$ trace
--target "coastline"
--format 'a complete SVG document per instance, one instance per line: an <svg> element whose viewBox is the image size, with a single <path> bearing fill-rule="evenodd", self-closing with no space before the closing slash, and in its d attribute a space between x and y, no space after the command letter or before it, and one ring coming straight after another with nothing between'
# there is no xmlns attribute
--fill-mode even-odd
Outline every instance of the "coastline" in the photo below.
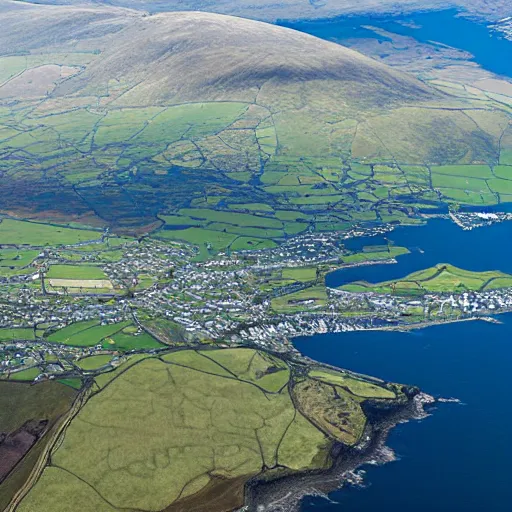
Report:
<svg viewBox="0 0 512 512"><path fill-rule="evenodd" d="M333 443L330 453L332 462L329 468L314 470L305 470L297 473L280 476L255 477L247 482L245 492L245 505L235 512L299 512L302 499L308 496L324 496L347 485L361 485L364 477L359 471L361 467L367 464L380 465L396 460L394 453L386 444L390 432L399 424L424 418L429 415L425 409L437 400L413 387L408 387L408 398L404 403L399 400L390 405L376 400L367 400L364 413L370 416L361 439L357 445L350 447L338 442Z"/></svg>
<svg viewBox="0 0 512 512"><path fill-rule="evenodd" d="M245 505L234 512L299 512L303 498L310 496L317 496L329 499L328 494L349 485L359 486L364 484L365 471L360 469L366 465L382 465L396 460L393 450L386 445L390 433L397 425L414 420L420 420L428 416L428 406L441 402L450 402L459 403L458 399L435 398L413 387L407 388L416 391L407 402L401 404L396 402L390 406L381 403L380 413L375 417L370 409L364 407L368 420L362 439L356 446L350 447L338 442L334 442L330 452L331 466L323 469L301 471L294 474L257 476L247 482L245 492ZM425 322L418 324L365 329L369 331L410 331L435 326L463 322L478 321L499 324L504 322L491 316L479 316L474 317ZM385 382L381 379L349 370L344 370L349 374L371 380L381 384ZM340 370L338 367L324 363L319 363L309 357L300 355L306 364L320 364L325 367ZM368 400L368 404L380 402L377 400Z"/></svg>
<svg viewBox="0 0 512 512"><path fill-rule="evenodd" d="M366 485L361 489L349 486L329 494L329 498L340 504L313 497L307 497L300 511L315 510L319 512L342 510L370 512L392 502L393 510L427 512L440 508L446 512L457 510L491 510L505 512L509 503L510 489L506 478L496 478L497 474L506 476L512 449L507 441L507 430L499 430L504 421L509 421L510 411L500 409L501 404L507 403L509 390L506 383L512 355L509 343L512 326L512 313L506 313L500 325L484 322L458 323L417 331L421 335L393 332L344 333L340 335L305 337L295 342L297 349L309 357L384 378L413 383L438 399L432 408L428 409L432 416L425 421L399 426L391 431L387 444L394 448L400 460L384 467L366 465ZM459 401L445 403L443 397L456 397ZM488 442L478 445L484 435ZM467 429L468 422L474 422L474 427ZM446 497L441 507L440 496ZM468 493L460 492L468 487ZM497 393L488 393L488 388Z"/></svg>
<svg viewBox="0 0 512 512"><path fill-rule="evenodd" d="M365 331L391 331L406 332L415 330L419 330L430 327L458 323L476 321L481 321L496 324L502 324L503 322L498 318L491 316L491 312L487 311L484 315L460 318L456 318L441 320L440 321L434 320L419 323L409 324L404 324L380 327L374 327L363 329ZM493 314L502 315L512 311L505 309Z"/></svg>

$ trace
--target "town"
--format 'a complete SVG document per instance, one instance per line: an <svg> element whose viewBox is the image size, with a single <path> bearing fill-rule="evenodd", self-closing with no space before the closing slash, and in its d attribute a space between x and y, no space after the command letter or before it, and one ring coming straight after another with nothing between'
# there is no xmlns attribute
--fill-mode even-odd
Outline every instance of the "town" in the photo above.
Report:
<svg viewBox="0 0 512 512"><path fill-rule="evenodd" d="M165 350L175 346L198 346L209 344L254 346L281 353L295 351L290 341L294 336L367 329L402 329L420 327L426 324L483 317L512 309L512 287L484 290L454 290L447 292L426 292L412 295L371 291L355 292L325 286L325 274L336 269L361 264L394 263L394 253L383 251L370 252L367 260L359 260L343 246L346 239L354 236L382 234L391 228L379 226L373 230L355 228L349 233L309 233L292 238L276 248L220 254L206 261L199 260L197 249L190 245L147 238L136 240L105 236L95 243L83 243L54 247L0 247L0 254L17 249L21 253L32 250L36 256L28 265L0 278L2 297L0 304L0 376L12 378L31 370L35 379L78 377L111 368L129 354ZM118 332L131 333L129 346L116 346L116 328L105 331L96 341L76 343L62 335L69 326L119 326ZM108 364L91 370L79 364L82 359L97 355L109 355ZM62 279L51 275L74 275L79 272L95 279ZM108 288L96 288L95 282L108 283Z"/></svg>

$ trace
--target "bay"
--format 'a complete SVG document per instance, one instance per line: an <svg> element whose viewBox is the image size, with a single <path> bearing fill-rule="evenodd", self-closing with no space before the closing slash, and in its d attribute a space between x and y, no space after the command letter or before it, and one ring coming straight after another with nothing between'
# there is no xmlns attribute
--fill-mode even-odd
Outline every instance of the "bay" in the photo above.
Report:
<svg viewBox="0 0 512 512"><path fill-rule="evenodd" d="M364 512L382 508L396 512L417 511L504 511L509 509L512 498L510 462L512 458L512 446L508 439L512 417L509 375L512 364L512 312L497 317L503 324L494 324L477 321L441 325L406 333L387 331L366 331L321 335L297 338L293 344L304 354L317 360L388 380L418 385L427 392L439 396L459 398L466 405L440 404L430 417L421 422L400 425L391 433L389 444L399 456L399 461L380 467L369 467L366 479L368 487L364 489L346 488L331 494L332 502L317 498L305 498L302 510ZM473 271L496 269L512 273L512 221L467 231L444 219L433 219L423 226L403 226L384 236L347 240L347 246L354 250L360 250L366 245L385 244L391 239L395 245L409 246L412 253L397 258L397 264L384 264L341 269L328 275L326 281L329 286L336 286L357 280L376 282L398 278L438 263L448 263Z"/></svg>
<svg viewBox="0 0 512 512"><path fill-rule="evenodd" d="M369 466L366 478L368 487L364 489L347 488L331 493L332 503L320 498L305 498L301 510L326 512L345 511L369 512L378 509L397 512L466 511L508 511L512 498L510 462L512 451L509 435L512 416L509 375L512 362L512 313L500 316L502 325L474 321L437 326L410 333L364 331L297 338L294 344L301 352L317 360L390 380L415 384L437 396L455 396L465 404L440 404L430 417L422 421L399 425L392 433L388 443L399 456L399 460L381 467Z"/></svg>
<svg viewBox="0 0 512 512"><path fill-rule="evenodd" d="M332 288L356 281L363 280L374 283L401 278L413 272L431 267L439 263L451 264L465 270L475 271L498 270L512 274L512 222L508 221L467 231L463 230L451 221L444 219L432 219L422 226L407 226L399 227L385 236L353 238L346 241L345 245L349 250L361 251L364 246L385 245L390 241L396 246L406 247L412 252L397 258L398 264L383 264L345 268L328 274L326 284Z"/></svg>
<svg viewBox="0 0 512 512"><path fill-rule="evenodd" d="M497 324L475 321L441 325L406 333L390 331L365 331L320 335L298 338L293 343L303 354L320 361L388 380L417 385L432 395L459 398L466 405L440 404L430 417L422 421L399 425L390 435L389 444L399 456L399 461L380 467L369 467L366 479L368 487L364 489L346 488L331 494L331 502L319 498L305 498L301 510L364 512L382 508L396 512L417 511L504 511L509 509L512 498L509 463L512 458L512 445L508 439L512 415L509 374L512 364L512 312L497 317L504 323ZM336 286L357 280L376 282L402 277L412 272L440 263L448 263L473 271L496 269L512 273L512 221L465 231L447 219L433 219L423 226L403 226L386 235L348 240L346 245L353 250L360 250L366 245L393 243L411 248L411 254L398 257L396 264L384 264L341 269L328 275L326 281L329 286Z"/></svg>

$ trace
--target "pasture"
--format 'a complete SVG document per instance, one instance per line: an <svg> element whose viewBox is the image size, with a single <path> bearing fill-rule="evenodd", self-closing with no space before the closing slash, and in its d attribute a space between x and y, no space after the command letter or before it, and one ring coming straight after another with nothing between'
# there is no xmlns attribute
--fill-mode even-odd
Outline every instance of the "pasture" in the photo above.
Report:
<svg viewBox="0 0 512 512"><path fill-rule="evenodd" d="M67 430L63 442L52 455L53 466L45 469L42 476L19 507L22 512L31 510L36 502L39 507L57 512L80 506L82 510L111 510L102 497L117 508L161 510L188 497L193 497L207 488L214 492L218 484L215 475L234 484L231 508L239 506L240 490L246 480L260 472L263 464L270 468L278 464L294 469L322 467L327 463L328 440L324 434L296 412L286 388L270 394L251 382L240 379L211 360L215 351L208 351L208 357L190 351L171 355L164 360L147 359L134 364L127 370L113 377L106 392L99 392L89 400ZM240 356L230 354L237 362L233 368L244 373L248 365L258 372L266 356L256 362L254 350ZM80 479L66 476L79 473ZM109 452L109 464L104 457Z"/></svg>
<svg viewBox="0 0 512 512"><path fill-rule="evenodd" d="M96 370L100 368L109 364L113 356L106 354L102 354L100 355L95 355L86 357L81 359L77 362L77 366L78 366L83 370L87 371Z"/></svg>
<svg viewBox="0 0 512 512"><path fill-rule="evenodd" d="M3 218L0 222L0 243L4 244L19 245L27 245L39 247L50 245L54 246L69 245L90 240L98 240L101 236L101 232L84 229L75 229L59 226L47 224L15 220L7 218Z"/></svg>
<svg viewBox="0 0 512 512"><path fill-rule="evenodd" d="M391 399L396 398L396 394L392 391L382 386L378 386L372 383L353 377L346 373L323 369L319 370L312 369L308 374L311 378L321 380L321 381L348 389L353 394L362 398L376 398Z"/></svg>
<svg viewBox="0 0 512 512"><path fill-rule="evenodd" d="M46 277L50 279L75 280L105 280L106 276L102 269L98 266L86 265L62 265L58 264L56 265L51 265L49 270L46 274Z"/></svg>
<svg viewBox="0 0 512 512"><path fill-rule="evenodd" d="M17 340L35 340L35 333L34 329L30 328L22 328L0 328L0 342L7 342Z"/></svg>
<svg viewBox="0 0 512 512"><path fill-rule="evenodd" d="M121 331L130 324L129 320L124 322L100 325L98 320L90 320L92 321L79 322L75 323L56 331L47 337L48 341L72 346L89 347L99 344L106 338L111 336Z"/></svg>
<svg viewBox="0 0 512 512"><path fill-rule="evenodd" d="M303 290L278 297L272 299L271 304L273 310L277 313L291 313L317 310L326 306L327 304L327 295L325 287L321 286L313 286Z"/></svg>

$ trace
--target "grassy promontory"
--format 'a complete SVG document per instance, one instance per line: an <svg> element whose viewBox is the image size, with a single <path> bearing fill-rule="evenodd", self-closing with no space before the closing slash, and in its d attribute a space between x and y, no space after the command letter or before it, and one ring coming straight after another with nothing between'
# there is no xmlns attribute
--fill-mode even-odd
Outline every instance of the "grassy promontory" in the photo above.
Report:
<svg viewBox="0 0 512 512"><path fill-rule="evenodd" d="M466 291L481 291L508 287L512 286L512 276L499 271L490 271L476 272L464 270L448 264L439 264L430 268L412 273L403 278L374 284L363 281L359 281L342 286L340 289L352 292L371 292L375 293L403 295L433 293L458 293Z"/></svg>
<svg viewBox="0 0 512 512"><path fill-rule="evenodd" d="M231 510L243 505L245 484L255 478L273 479L287 475L326 471L333 466L334 446L354 447L366 441L372 422L365 410L373 403L383 404L391 410L410 401L403 387L378 381L372 381L344 372L247 348L227 349L173 351L159 357L146 357L129 366L115 370L108 382L103 379L92 388L96 391L72 421L53 450L51 457L36 483L18 507L19 511L50 510L114 511L123 509L220 511Z"/></svg>

